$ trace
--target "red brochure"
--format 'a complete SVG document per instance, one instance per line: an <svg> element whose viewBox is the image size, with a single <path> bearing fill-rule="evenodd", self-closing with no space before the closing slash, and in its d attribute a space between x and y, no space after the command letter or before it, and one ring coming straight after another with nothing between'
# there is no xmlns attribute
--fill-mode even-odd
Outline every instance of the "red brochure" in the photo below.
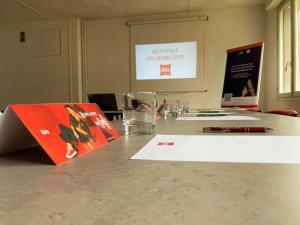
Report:
<svg viewBox="0 0 300 225"><path fill-rule="evenodd" d="M119 134L112 126L96 104L16 104L9 107L1 117L0 125L0 129L4 129L12 122L8 122L14 120L13 115L6 115L15 113L16 117L15 119L19 119L22 123L15 122L14 126L23 124L32 136L36 141L45 151L48 154L55 164L61 164L73 158L98 149L103 146L112 141L120 138ZM15 147L6 143L0 143L0 153L2 153L13 150L9 149L5 150L6 146ZM27 140L23 137L21 142L24 142L24 147L30 146L34 142L30 140L30 135L27 135ZM7 122L2 121L6 119ZM24 136L26 136L23 130Z"/></svg>

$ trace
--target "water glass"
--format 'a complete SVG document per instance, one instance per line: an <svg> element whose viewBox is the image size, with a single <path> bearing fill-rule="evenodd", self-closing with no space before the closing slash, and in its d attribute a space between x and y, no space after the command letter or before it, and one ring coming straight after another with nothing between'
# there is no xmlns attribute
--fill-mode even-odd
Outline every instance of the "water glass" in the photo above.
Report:
<svg viewBox="0 0 300 225"><path fill-rule="evenodd" d="M156 119L155 121L156 113L156 92L128 92L123 94L123 122L125 133L125 135L134 134L150 134L155 131Z"/></svg>

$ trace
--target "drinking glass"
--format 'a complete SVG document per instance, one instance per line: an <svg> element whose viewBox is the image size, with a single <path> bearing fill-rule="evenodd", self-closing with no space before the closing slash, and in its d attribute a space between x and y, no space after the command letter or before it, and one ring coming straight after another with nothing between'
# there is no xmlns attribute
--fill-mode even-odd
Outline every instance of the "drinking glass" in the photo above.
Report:
<svg viewBox="0 0 300 225"><path fill-rule="evenodd" d="M150 134L155 131L156 119L155 121L156 111L156 92L128 92L123 94L123 122L125 133L125 135L134 134Z"/></svg>

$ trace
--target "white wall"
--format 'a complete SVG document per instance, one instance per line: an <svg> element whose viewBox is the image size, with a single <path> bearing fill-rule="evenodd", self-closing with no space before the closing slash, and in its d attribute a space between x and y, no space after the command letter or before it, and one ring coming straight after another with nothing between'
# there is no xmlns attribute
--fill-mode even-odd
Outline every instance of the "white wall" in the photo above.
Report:
<svg viewBox="0 0 300 225"><path fill-rule="evenodd" d="M81 57L80 20L57 20L55 21L45 21L26 23L18 23L0 24L0 76L1 80L0 87L0 110L8 104L17 103L68 102L81 100L82 89L81 85L82 77ZM263 7L255 8L241 8L205 11L195 14L210 16L205 28L205 86L208 91L207 93L192 93L171 95L166 98L189 100L191 107L212 108L220 106L222 89L225 69L226 53L227 49L253 43L264 40L265 18L265 12ZM126 18L87 21L86 31L87 93L93 93L112 92L117 93L119 106L121 103L121 94L130 89L130 33ZM31 53L30 33L42 29L57 29L61 30L62 54L59 56L33 57ZM27 40L24 44L19 42L19 31L26 31ZM263 97L260 105L264 105Z"/></svg>
<svg viewBox="0 0 300 225"><path fill-rule="evenodd" d="M80 21L75 20L68 20L44 21L25 23L9 23L0 25L0 99L0 109L4 109L8 104L17 103L32 103L63 102L78 101L80 94L79 88L81 80L81 66L80 39ZM26 42L21 43L19 34L23 30L26 34ZM49 37L42 34L45 32L51 34ZM39 55L35 50L40 51L42 48L43 52ZM55 51L61 50L59 54Z"/></svg>
<svg viewBox="0 0 300 225"><path fill-rule="evenodd" d="M272 10L279 6L283 1L284 0L265 0L265 8L268 10Z"/></svg>
<svg viewBox="0 0 300 225"><path fill-rule="evenodd" d="M128 91L130 86L130 32L128 27L126 24L127 19L120 19L87 21L86 34L87 54L86 52L87 64L87 93L118 93L118 102L120 102L121 93Z"/></svg>
<svg viewBox="0 0 300 225"><path fill-rule="evenodd" d="M178 94L168 97L189 100L191 107L212 108L220 106L226 59L226 50L232 48L257 42L264 41L265 27L265 14L264 7L258 7L254 8L240 8L217 10L213 10L201 12L198 14L209 16L209 20L206 25L205 30L205 86L209 91L206 93L198 93ZM99 93L112 92L117 93L119 105L121 101L121 93L130 89L130 33L124 17L119 19L99 20L87 21L87 89L88 93ZM265 104L262 99L261 104Z"/></svg>

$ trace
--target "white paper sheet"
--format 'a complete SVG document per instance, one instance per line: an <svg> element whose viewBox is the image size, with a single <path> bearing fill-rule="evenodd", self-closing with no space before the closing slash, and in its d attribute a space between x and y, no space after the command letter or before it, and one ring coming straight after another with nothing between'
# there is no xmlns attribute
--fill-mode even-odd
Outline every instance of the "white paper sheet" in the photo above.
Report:
<svg viewBox="0 0 300 225"><path fill-rule="evenodd" d="M185 116L177 117L176 120L186 120L190 121L199 120L215 120L219 121L228 120L260 120L259 118L251 116L245 116L233 115L230 115L226 116L196 116L192 117L194 116L183 117Z"/></svg>
<svg viewBox="0 0 300 225"><path fill-rule="evenodd" d="M207 112L213 112L211 111L216 112L224 112L228 110L222 109L189 109L189 112L187 113L192 113Z"/></svg>
<svg viewBox="0 0 300 225"><path fill-rule="evenodd" d="M226 116L230 115L234 115L236 113L234 112L219 112L215 111L217 112L189 112L184 114L184 117L190 117L205 116L222 116L226 115Z"/></svg>
<svg viewBox="0 0 300 225"><path fill-rule="evenodd" d="M238 136L200 135L196 136L180 135L157 135L137 153L130 159L158 160L179 161L194 161L217 162L259 163L300 163L300 136Z"/></svg>

